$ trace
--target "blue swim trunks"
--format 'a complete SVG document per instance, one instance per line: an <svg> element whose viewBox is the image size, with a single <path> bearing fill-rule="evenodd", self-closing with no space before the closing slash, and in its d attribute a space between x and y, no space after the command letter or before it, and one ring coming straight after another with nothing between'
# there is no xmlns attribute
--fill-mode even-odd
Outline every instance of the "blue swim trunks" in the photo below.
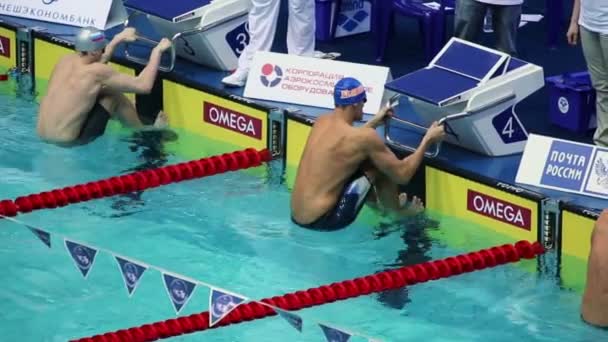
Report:
<svg viewBox="0 0 608 342"><path fill-rule="evenodd" d="M320 217L311 223L305 224L301 224L295 221L292 216L292 221L296 224L304 228L321 231L333 231L342 229L354 222L366 199L372 186L372 184L363 172L359 171L354 174L346 183L342 192L341 196L335 206L325 214Z"/></svg>

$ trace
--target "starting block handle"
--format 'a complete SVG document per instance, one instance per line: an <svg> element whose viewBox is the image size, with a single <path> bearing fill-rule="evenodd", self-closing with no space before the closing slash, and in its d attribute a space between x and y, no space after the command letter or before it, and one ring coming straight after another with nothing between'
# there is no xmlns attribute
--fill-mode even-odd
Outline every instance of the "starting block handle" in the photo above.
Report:
<svg viewBox="0 0 608 342"><path fill-rule="evenodd" d="M171 42L172 44L169 51L171 57L169 66L164 66L160 65L158 70L165 72L170 72L174 69L176 57L176 54L174 41L172 38ZM146 65L149 60L144 58L140 58L129 54L129 43L125 43L125 56L128 60L141 65ZM137 40L138 41L146 43L150 45L156 45L160 42L138 35ZM133 12L125 21L124 26L127 27L131 18L143 14L139 12Z"/></svg>
<svg viewBox="0 0 608 342"><path fill-rule="evenodd" d="M516 95L512 92L494 99L475 107L462 112L448 115L442 118L438 122L440 125L451 121L471 116L482 112L486 110L504 103L515 99ZM415 147L406 145L398 142L390 138L390 121L394 121L407 126L413 127L422 131L427 132L428 128L409 121L393 117L387 123L385 127L385 139L388 144L398 149L412 152L417 151ZM442 142L441 141L435 144L435 148L431 151L426 151L424 155L430 158L434 158L439 154ZM390 100L396 102L396 96Z"/></svg>
<svg viewBox="0 0 608 342"><path fill-rule="evenodd" d="M388 121L385 127L385 139L388 144L398 149L412 152L416 152L416 147L411 146L403 144L394 140L390 138L390 124ZM415 128L425 132L428 131L428 127L425 127L409 121L397 118L391 118L390 121L395 121L401 124ZM436 147L430 151L425 151L424 156L431 158L435 158L439 153L442 142L441 141L433 145ZM446 118L442 118L441 123L447 121ZM462 117L464 117L460 115L464 113L453 114Z"/></svg>

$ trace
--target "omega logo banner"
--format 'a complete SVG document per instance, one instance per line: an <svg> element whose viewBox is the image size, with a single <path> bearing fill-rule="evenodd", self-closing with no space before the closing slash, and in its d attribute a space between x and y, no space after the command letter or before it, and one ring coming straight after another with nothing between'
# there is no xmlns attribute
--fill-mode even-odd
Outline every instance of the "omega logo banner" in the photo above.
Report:
<svg viewBox="0 0 608 342"><path fill-rule="evenodd" d="M253 138L260 139L262 138L262 122L261 120L233 110L228 109L212 103L206 102L203 105L203 118L204 122L230 130Z"/></svg>
<svg viewBox="0 0 608 342"><path fill-rule="evenodd" d="M80 27L91 26L104 30L118 25L124 23L127 17L126 9L124 8L122 0L0 0L0 14L55 23Z"/></svg>
<svg viewBox="0 0 608 342"><path fill-rule="evenodd" d="M528 208L521 207L515 204L504 201L469 189L467 193L467 210L513 225L526 230L531 230L531 212Z"/></svg>
<svg viewBox="0 0 608 342"><path fill-rule="evenodd" d="M0 35L0 56L7 57L5 58L10 58L11 56L10 46L10 42L9 38L5 37Z"/></svg>

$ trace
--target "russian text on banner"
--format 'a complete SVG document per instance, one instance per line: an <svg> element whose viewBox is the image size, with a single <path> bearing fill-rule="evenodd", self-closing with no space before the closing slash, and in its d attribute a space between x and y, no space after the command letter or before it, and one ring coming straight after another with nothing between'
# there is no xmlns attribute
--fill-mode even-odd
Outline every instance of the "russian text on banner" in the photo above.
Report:
<svg viewBox="0 0 608 342"><path fill-rule="evenodd" d="M81 27L92 26L102 30L111 28L124 23L128 15L123 5L123 0L97 0L93 1L71 0L0 0L0 14L55 23Z"/></svg>
<svg viewBox="0 0 608 342"><path fill-rule="evenodd" d="M551 189L608 199L608 148L606 148L533 134L530 134L520 164L515 182Z"/></svg>
<svg viewBox="0 0 608 342"><path fill-rule="evenodd" d="M245 97L324 108L334 108L333 91L335 84L344 77L353 77L359 80L366 88L367 98L363 111L369 114L375 114L382 105L385 83L391 79L389 68L377 66L345 62L269 52L257 52L253 60L244 92Z"/></svg>

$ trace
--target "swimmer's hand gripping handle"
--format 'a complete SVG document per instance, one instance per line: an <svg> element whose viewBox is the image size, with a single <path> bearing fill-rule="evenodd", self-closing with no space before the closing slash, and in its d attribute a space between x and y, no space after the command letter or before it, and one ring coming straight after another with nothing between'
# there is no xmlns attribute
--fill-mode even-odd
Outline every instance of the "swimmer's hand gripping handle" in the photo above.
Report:
<svg viewBox="0 0 608 342"><path fill-rule="evenodd" d="M172 44L169 51L171 57L169 66L160 65L158 70L165 72L170 72L174 69L176 56L175 45L172 40ZM130 54L129 53L129 45L127 42L125 49L125 57L129 60L138 64L145 65L148 63L148 59L136 57ZM159 42L149 39L144 37L138 36L138 41L144 42L156 46Z"/></svg>
<svg viewBox="0 0 608 342"><path fill-rule="evenodd" d="M170 72L174 69L176 56L175 45L174 40L171 41L172 45L168 51L171 57L169 66L159 66L159 70L165 72ZM145 65L148 63L148 59L138 57L134 56L129 53L129 43L125 43L125 57L129 60L133 62L141 65ZM138 35L137 40L138 41L146 43L152 46L155 46L160 42ZM142 13L134 12L130 17L125 20L124 26L127 27L131 18L138 15L142 15Z"/></svg>
<svg viewBox="0 0 608 342"><path fill-rule="evenodd" d="M388 144L400 150L415 152L416 148L412 146L406 145L396 141L390 138L390 124L388 121L385 127L385 139ZM421 131L426 132L429 128L414 123L409 121L393 117L389 121L395 121L402 124L413 127ZM430 151L425 151L424 155L430 158L434 158L438 155L440 150L441 142L436 142L438 143L434 144L435 148Z"/></svg>

